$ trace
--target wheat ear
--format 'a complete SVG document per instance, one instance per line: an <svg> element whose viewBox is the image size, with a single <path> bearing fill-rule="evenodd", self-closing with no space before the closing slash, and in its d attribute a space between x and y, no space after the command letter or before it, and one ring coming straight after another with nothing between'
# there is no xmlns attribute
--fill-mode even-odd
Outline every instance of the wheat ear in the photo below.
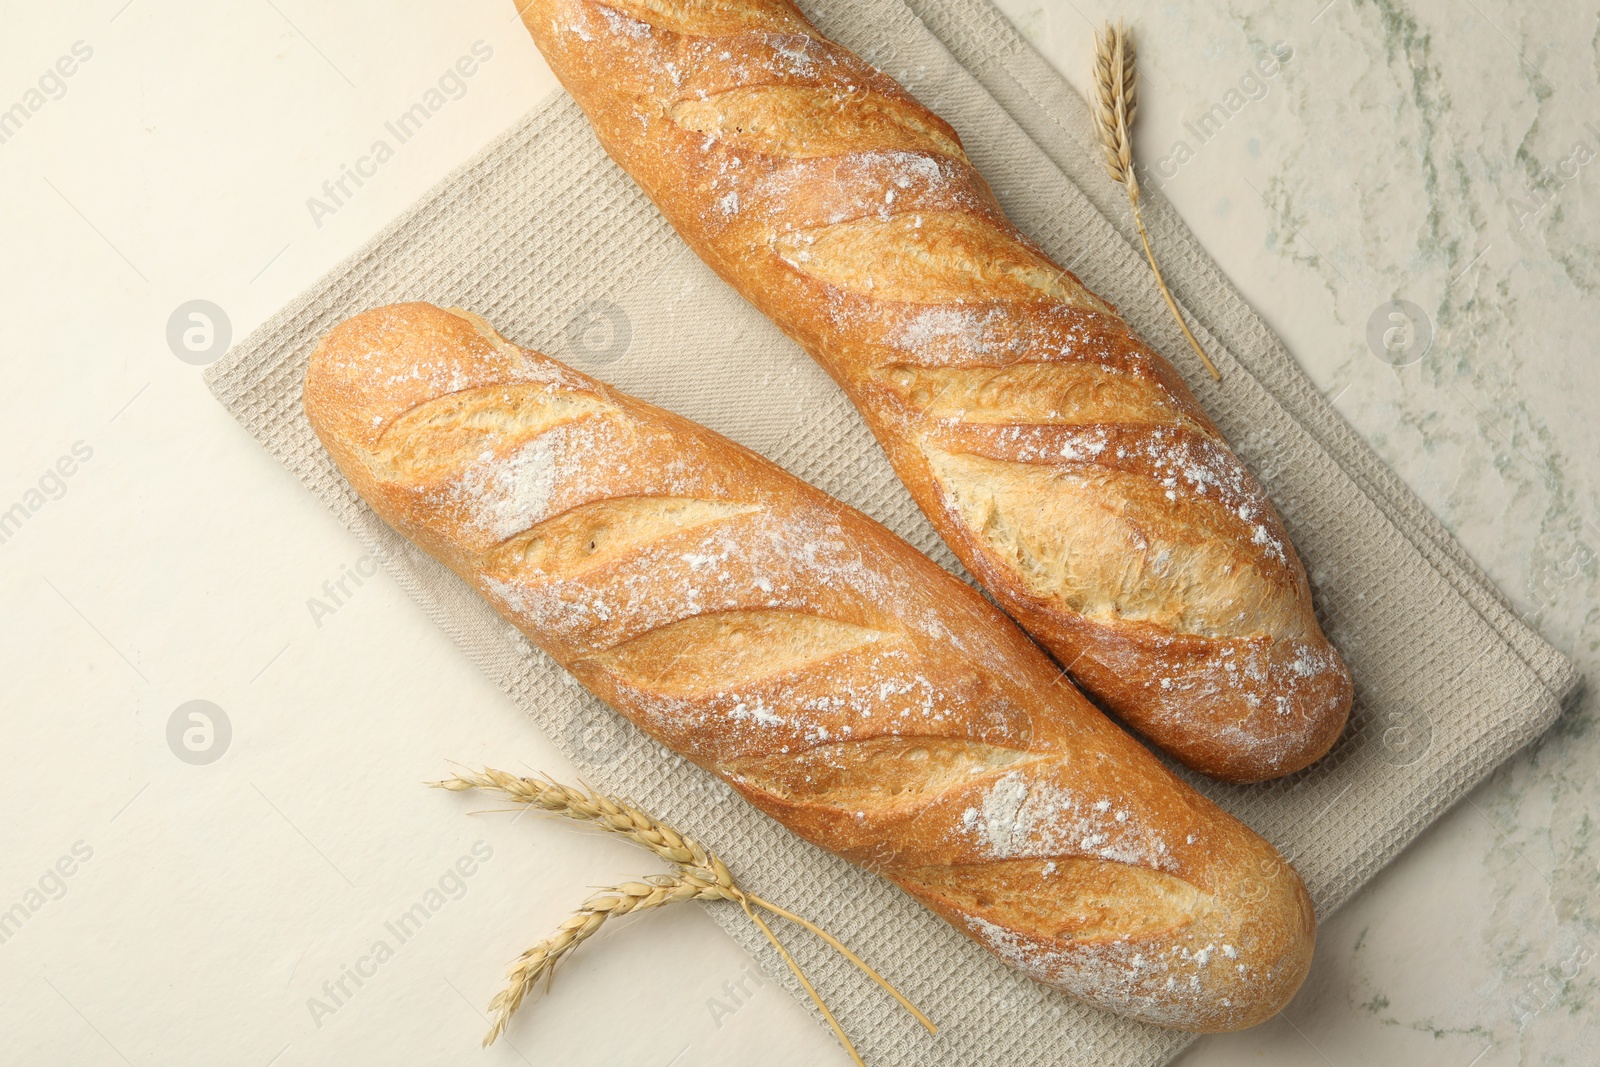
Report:
<svg viewBox="0 0 1600 1067"><path fill-rule="evenodd" d="M1113 180L1124 187L1146 255L1163 297L1186 338L1214 380L1221 381L1221 375L1190 330L1165 282L1154 256L1142 218L1139 185L1133 162L1131 132L1137 109L1137 85L1136 52L1131 36L1120 21L1114 26L1107 22L1096 39L1095 60L1095 117L1107 172Z"/></svg>
<svg viewBox="0 0 1600 1067"><path fill-rule="evenodd" d="M733 880L725 867L703 846L625 802L591 790L575 788L544 778L519 776L491 768L478 772L456 772L451 778L428 785L451 791L478 790L495 793L516 804L575 821L589 823L604 831L622 836L651 851L669 863L713 870L731 886Z"/></svg>
<svg viewBox="0 0 1600 1067"><path fill-rule="evenodd" d="M698 899L727 899L720 887L686 876L656 875L639 882L629 882L600 892L593 896L551 936L524 952L507 970L508 985L491 1001L490 1010L494 1017L493 1024L483 1043L486 1048L502 1034L527 994L541 978L549 983L557 966L584 941L598 933L608 919L657 908L680 901Z"/></svg>
<svg viewBox="0 0 1600 1067"><path fill-rule="evenodd" d="M508 970L509 985L490 1004L496 1019L484 1045L494 1042L531 989L542 978L548 983L557 965L603 926L608 918L661 907L682 900L730 900L736 902L771 943L813 1001L855 1063L865 1065L834 1016L791 955L755 909L761 909L795 923L816 934L890 994L933 1034L938 1028L883 977L839 941L809 921L740 888L724 863L704 846L628 803L592 790L579 789L544 778L518 776L490 768L479 772L462 772L430 785L452 791L481 790L495 793L510 801L556 816L590 824L603 831L625 837L679 868L676 874L656 876L604 890L594 896L553 935L526 951Z"/></svg>

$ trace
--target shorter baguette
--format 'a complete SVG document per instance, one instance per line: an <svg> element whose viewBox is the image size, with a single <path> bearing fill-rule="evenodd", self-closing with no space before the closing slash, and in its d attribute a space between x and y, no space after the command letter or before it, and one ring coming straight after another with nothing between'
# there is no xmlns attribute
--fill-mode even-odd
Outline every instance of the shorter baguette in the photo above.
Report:
<svg viewBox="0 0 1600 1067"><path fill-rule="evenodd" d="M369 311L332 329L312 355L303 400L313 428L353 486L380 516L471 584L528 637L651 736L726 780L755 806L800 836L886 877L1023 974L1083 1000L1158 1025L1194 1031L1238 1030L1268 1018L1291 998L1310 965L1316 924L1299 876L1269 844L1185 784L1087 702L1016 626L983 598L875 522L717 434L504 340L477 316L410 303Z"/></svg>

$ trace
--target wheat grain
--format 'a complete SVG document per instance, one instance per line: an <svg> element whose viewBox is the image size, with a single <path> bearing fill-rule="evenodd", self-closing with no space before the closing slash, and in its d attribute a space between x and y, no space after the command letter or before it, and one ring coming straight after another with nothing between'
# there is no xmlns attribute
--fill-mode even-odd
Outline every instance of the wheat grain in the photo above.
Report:
<svg viewBox="0 0 1600 1067"><path fill-rule="evenodd" d="M1094 116L1107 172L1114 181L1123 186L1153 274L1171 313L1191 346L1213 378L1220 382L1221 375L1188 326L1157 265L1142 218L1141 193L1133 160L1132 129L1137 111L1137 82L1136 51L1131 37L1122 22L1114 26L1107 22L1096 38L1094 62L1095 86Z"/></svg>

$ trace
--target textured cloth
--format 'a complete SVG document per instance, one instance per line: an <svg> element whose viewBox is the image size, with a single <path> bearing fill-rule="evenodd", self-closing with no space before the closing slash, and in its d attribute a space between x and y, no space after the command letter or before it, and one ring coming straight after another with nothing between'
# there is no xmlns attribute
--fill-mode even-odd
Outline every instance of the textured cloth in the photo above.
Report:
<svg viewBox="0 0 1600 1067"><path fill-rule="evenodd" d="M722 783L662 749L584 691L457 579L382 524L356 496L319 446L300 408L302 373L317 337L340 320L377 304L418 299L475 310L513 340L556 356L625 390L717 429L878 519L960 574L853 409L816 365L698 261L626 176L605 157L572 100L557 93L208 371L210 387L239 421L367 543L419 605L514 698L596 786L623 794L716 849L751 890L819 922L870 961L944 1028L933 1038L842 959L803 932L786 940L870 1064L1077 1064L1103 1066L1164 1063L1191 1039L1090 1009L1022 978L888 884L804 843L746 805ZM985 0L801 0L822 30L901 81L956 128L1013 219L1174 362L1278 505L1310 574L1325 627L1357 680L1353 725L1330 757L1284 781L1236 788L1184 776L1276 844L1299 868L1321 915L1329 914L1487 773L1552 723L1577 682L1571 665L1524 625L1437 521L1325 401L1160 198L1148 193L1146 219L1169 282L1224 379L1217 385L1200 368L1170 317L1141 255L1122 194L1100 171L1089 108ZM712 915L809 1005L761 936L735 908L712 907Z"/></svg>

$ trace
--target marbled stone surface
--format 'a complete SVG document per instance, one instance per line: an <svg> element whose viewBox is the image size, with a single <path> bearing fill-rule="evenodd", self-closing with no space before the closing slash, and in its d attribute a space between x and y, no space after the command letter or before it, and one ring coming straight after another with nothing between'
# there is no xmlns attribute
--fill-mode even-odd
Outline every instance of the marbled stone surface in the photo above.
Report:
<svg viewBox="0 0 1600 1067"><path fill-rule="evenodd" d="M1592 4L1529 5L1488 0L1178 3L1001 0L1001 8L1082 92L1092 23L1121 16L1139 33L1144 90L1136 148L1191 228L1344 415L1453 532L1525 616L1593 678L1600 665L1600 191L1600 9ZM1313 975L1282 1018L1248 1033L1203 1039L1180 1061L1187 1067L1232 1064L1591 1064L1600 1057L1600 854L1600 753L1594 692L1585 692L1563 722L1449 813L1363 893L1323 925ZM1393 300L1410 301L1426 315L1433 339L1425 352L1399 321L1399 353L1379 359L1367 341L1373 311ZM1279 46L1294 52L1275 77L1250 80L1253 62Z"/></svg>
<svg viewBox="0 0 1600 1067"><path fill-rule="evenodd" d="M0 110L22 101L29 115L0 139L6 387L0 394L0 509L36 498L23 525L0 540L0 681L6 742L0 749L0 911L22 902L27 918L0 931L0 1063L244 1063L845 1064L841 1050L787 996L749 976L744 955L695 909L662 913L603 936L488 1054L475 1049L502 967L597 886L652 870L631 847L499 814L418 788L450 759L571 773L555 751L407 600L307 493L237 428L203 388L193 350L225 342L168 331L177 310L203 298L239 338L344 257L555 86L505 3L79 0L8 12L0 46ZM1600 18L1594 8L1487 0L1181 3L1000 0L1009 17L1081 88L1093 22L1122 15L1144 46L1139 154L1211 252L1337 405L1550 639L1595 673L1600 639L1600 370L1591 339L1600 274ZM1559 726L1450 813L1324 928L1312 979L1281 1019L1244 1034L1201 1040L1184 1064L1580 1064L1594 1062L1600 913L1594 697L1588 696ZM385 126L436 88L444 94L425 128L399 142ZM231 734L205 736L181 710L201 698L226 715ZM1415 324L1373 314L1394 299L1415 304L1432 340L1424 352ZM388 926L419 901L439 904L403 941ZM1292 53L1271 78L1251 75L1274 46ZM475 54L472 76L440 81Z"/></svg>

